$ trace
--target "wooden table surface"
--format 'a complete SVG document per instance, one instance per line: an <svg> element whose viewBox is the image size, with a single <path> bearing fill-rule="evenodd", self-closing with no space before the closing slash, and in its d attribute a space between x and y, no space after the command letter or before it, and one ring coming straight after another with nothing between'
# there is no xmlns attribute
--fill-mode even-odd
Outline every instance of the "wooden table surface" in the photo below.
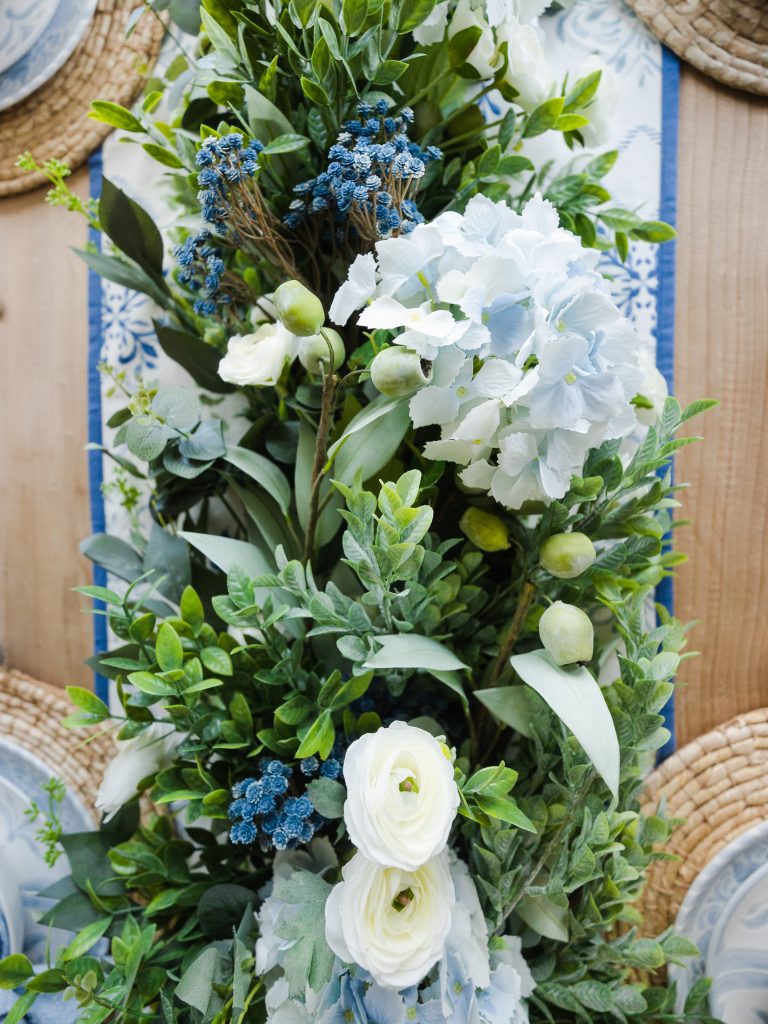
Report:
<svg viewBox="0 0 768 1024"><path fill-rule="evenodd" d="M718 397L723 407L694 423L706 436L706 444L688 447L678 459L677 475L692 486L683 496L689 525L680 530L677 543L692 559L680 572L676 587L678 615L699 621L690 646L702 655L687 662L681 675L686 685L678 694L678 742L684 742L738 712L768 704L768 532L765 527L768 497L768 103L724 88L683 66L681 74L677 258L676 389L683 402L696 397ZM82 662L91 650L91 623L72 587L89 579L88 565L78 554L78 541L90 531L85 445L87 416L87 316L85 267L66 248L85 244L85 225L79 218L44 206L42 192L0 201L0 463L0 645L10 665L57 684L87 682ZM87 191L87 173L82 169L73 177L79 190Z"/></svg>

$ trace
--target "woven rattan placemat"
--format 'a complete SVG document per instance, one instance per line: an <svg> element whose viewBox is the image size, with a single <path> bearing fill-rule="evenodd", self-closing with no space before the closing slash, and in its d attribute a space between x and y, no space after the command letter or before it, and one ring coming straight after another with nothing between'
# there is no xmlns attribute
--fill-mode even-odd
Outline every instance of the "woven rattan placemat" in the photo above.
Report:
<svg viewBox="0 0 768 1024"><path fill-rule="evenodd" d="M677 855L674 860L656 862L651 867L639 907L645 918L645 934L659 934L674 922L683 899L693 880L710 860L740 834L768 818L768 707L739 716L703 735L676 752L648 777L643 812L652 815L662 799L666 802L666 815L686 820L673 834L663 851Z"/></svg>
<svg viewBox="0 0 768 1024"><path fill-rule="evenodd" d="M8 737L51 767L52 774L62 779L82 800L93 814L96 796L106 765L115 753L115 746L111 735L99 735L89 743L82 743L88 734L83 730L68 730L60 724L63 717L74 710L64 690L36 680L19 672L0 670L0 737Z"/></svg>
<svg viewBox="0 0 768 1024"><path fill-rule="evenodd" d="M57 156L74 167L83 162L112 129L107 125L87 117L92 100L101 99L130 106L151 70L165 31L161 22L149 13L144 15L129 38L124 37L128 17L136 5L135 0L99 0L93 19L83 39L65 65L47 82L28 97L0 113L0 197L26 191L43 183L43 176L22 171L15 166L18 155L28 149L39 162Z"/></svg>
<svg viewBox="0 0 768 1024"><path fill-rule="evenodd" d="M681 58L709 76L735 88L761 95L768 95L768 0L625 0L628 4L648 26L657 38Z"/></svg>

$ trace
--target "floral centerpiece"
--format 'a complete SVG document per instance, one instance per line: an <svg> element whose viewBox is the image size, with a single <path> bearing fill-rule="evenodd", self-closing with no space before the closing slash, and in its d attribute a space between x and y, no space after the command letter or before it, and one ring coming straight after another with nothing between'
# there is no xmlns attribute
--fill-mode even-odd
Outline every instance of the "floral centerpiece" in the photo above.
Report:
<svg viewBox="0 0 768 1024"><path fill-rule="evenodd" d="M100 787L101 830L61 837L72 875L52 888L47 921L77 934L40 975L21 954L0 962L0 984L24 991L8 1019L15 1024L42 992L64 991L86 1024L114 1021L406 1024L416 1022L707 1021L704 985L676 1013L674 988L647 976L693 952L679 935L646 936L634 902L673 823L638 813L643 773L668 736L660 712L671 695L687 633L651 596L682 557L668 545L676 492L669 470L679 428L711 402L679 407L613 299L598 262L604 250L672 238L672 228L615 206L602 181L618 154L594 151L611 108L611 86L593 63L571 82L548 64L537 22L545 3L453 0L345 0L331 4L204 0L201 32L150 85L137 112L96 101L92 115L114 125L167 169L176 225L165 239L144 208L105 178L99 203L82 203L67 187L65 166L50 162L51 201L82 210L113 246L80 254L95 271L156 300L158 341L195 384L165 388L106 369L127 401L110 423L133 535L90 537L83 550L112 575L113 585L80 587L107 619L115 645L93 661L115 684L112 704L73 686L70 727L114 730L119 750ZM535 167L530 140L546 134L563 141L568 161ZM198 9L170 3L171 16L194 33Z"/></svg>

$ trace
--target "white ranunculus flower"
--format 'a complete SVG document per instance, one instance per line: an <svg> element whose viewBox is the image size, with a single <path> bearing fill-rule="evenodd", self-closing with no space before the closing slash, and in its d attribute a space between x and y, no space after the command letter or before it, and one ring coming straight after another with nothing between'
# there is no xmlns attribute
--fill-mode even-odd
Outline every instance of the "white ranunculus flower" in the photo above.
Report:
<svg viewBox="0 0 768 1024"><path fill-rule="evenodd" d="M556 78L547 58L539 32L534 25L522 25L515 21L507 21L497 27L496 32L499 45L506 41L508 48L508 67L504 78L520 93L515 100L525 111L530 112L553 95L556 87Z"/></svg>
<svg viewBox="0 0 768 1024"><path fill-rule="evenodd" d="M105 815L105 821L111 819L121 807L135 796L138 782L168 766L172 760L182 736L168 723L155 722L135 738L118 742L118 752L107 767L96 800L96 808Z"/></svg>
<svg viewBox="0 0 768 1024"><path fill-rule="evenodd" d="M278 323L265 323L252 334L242 336L236 335L229 340L227 352L218 365L218 373L222 380L241 386L267 386L276 384L286 363L292 362L298 351L298 339Z"/></svg>
<svg viewBox="0 0 768 1024"><path fill-rule="evenodd" d="M539 17L550 4L551 0L485 0L485 5L488 21L493 27L511 19L517 19L521 24L538 23Z"/></svg>
<svg viewBox="0 0 768 1024"><path fill-rule="evenodd" d="M417 43L422 46L428 46L443 40L448 20L448 0L441 0L433 9L425 20L413 30L412 34Z"/></svg>
<svg viewBox="0 0 768 1024"><path fill-rule="evenodd" d="M344 962L357 964L367 970L379 985L398 990L418 984L443 955L445 941L451 926L455 894L446 850L414 871L406 871L396 867L382 867L369 860L359 851L345 866L342 873L343 879L331 892L326 903L326 938L331 949Z"/></svg>
<svg viewBox="0 0 768 1024"><path fill-rule="evenodd" d="M583 112L589 120L589 124L580 129L586 147L597 147L607 144L611 139L618 99L618 87L615 74L594 54L587 57L580 67L575 78L580 79L596 71L601 71L601 77L594 99Z"/></svg>
<svg viewBox="0 0 768 1024"><path fill-rule="evenodd" d="M483 7L473 8L471 0L459 0L454 12L447 35L452 38L468 28L478 27L481 31L481 35L471 52L466 58L466 62L477 71L481 78L492 78L499 65L501 59L498 48L494 39L494 34L485 17L485 11Z"/></svg>
<svg viewBox="0 0 768 1024"><path fill-rule="evenodd" d="M644 375L643 381L639 388L639 394L652 403L652 408L636 407L636 413L638 421L645 426L653 426L663 409L665 401L668 396L668 387L665 379L657 367L653 358L646 348L639 353L639 363Z"/></svg>
<svg viewBox="0 0 768 1024"><path fill-rule="evenodd" d="M347 789L344 817L351 841L368 858L381 866L415 870L441 852L446 844L459 802L459 793L455 782L453 765L444 752L444 747L428 732L396 720L388 727L363 736L348 747L344 763L344 776Z"/></svg>

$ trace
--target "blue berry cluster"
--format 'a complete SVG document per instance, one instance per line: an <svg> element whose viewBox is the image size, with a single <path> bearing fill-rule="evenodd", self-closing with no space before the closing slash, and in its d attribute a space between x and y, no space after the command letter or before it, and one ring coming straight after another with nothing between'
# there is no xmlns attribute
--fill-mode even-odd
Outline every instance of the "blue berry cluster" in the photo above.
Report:
<svg viewBox="0 0 768 1024"><path fill-rule="evenodd" d="M209 137L204 140L196 155L196 163L199 168L198 181L200 188L198 195L203 218L218 233L225 234L228 230L234 190L241 184L254 178L259 166L258 156L265 147L259 140L252 140L245 145L242 134L234 132L220 138Z"/></svg>
<svg viewBox="0 0 768 1024"><path fill-rule="evenodd" d="M254 177L258 168L258 155L264 147L259 141L253 140L245 144L242 134L231 133L220 138L210 137L205 139L196 155L200 188L198 195L203 218L210 227L206 227L174 249L174 255L181 269L178 280L198 296L193 306L197 315L209 317L215 315L219 306L232 304L234 298L220 285L225 266L220 251L211 242L212 232L236 243L237 233L230 223L234 203L249 216L255 215L248 205L233 195L233 190Z"/></svg>
<svg viewBox="0 0 768 1024"><path fill-rule="evenodd" d="M294 776L294 768L276 759L264 758L259 762L260 776L243 779L232 788L233 800L228 809L228 815L231 820L230 839L235 845L250 845L258 841L263 851L289 849L309 842L325 820L316 811L307 793L296 796L290 792L290 783ZM299 774L306 778L324 777L336 779L341 771L341 762L333 757L323 762L314 757L305 759L299 763Z"/></svg>
<svg viewBox="0 0 768 1024"><path fill-rule="evenodd" d="M328 211L332 214L338 240L342 241L350 227L358 234L373 240L407 233L424 220L415 201L407 194L414 191L425 172L427 164L442 157L441 151L432 145L423 151L407 137L408 126L413 120L413 111L406 106L397 118L389 115L390 103L381 98L376 104L360 103L357 108L358 118L344 122L342 131L329 151L327 169L316 177L294 187L295 197L284 219L287 226L296 229L307 217Z"/></svg>
<svg viewBox="0 0 768 1024"><path fill-rule="evenodd" d="M175 248L174 257L182 269L178 276L178 280L199 297L194 301L194 311L201 316L214 316L218 305L226 305L232 303L232 298L221 286L221 278L226 267L218 249L210 243L210 231L204 228L197 234L188 238L183 244Z"/></svg>

